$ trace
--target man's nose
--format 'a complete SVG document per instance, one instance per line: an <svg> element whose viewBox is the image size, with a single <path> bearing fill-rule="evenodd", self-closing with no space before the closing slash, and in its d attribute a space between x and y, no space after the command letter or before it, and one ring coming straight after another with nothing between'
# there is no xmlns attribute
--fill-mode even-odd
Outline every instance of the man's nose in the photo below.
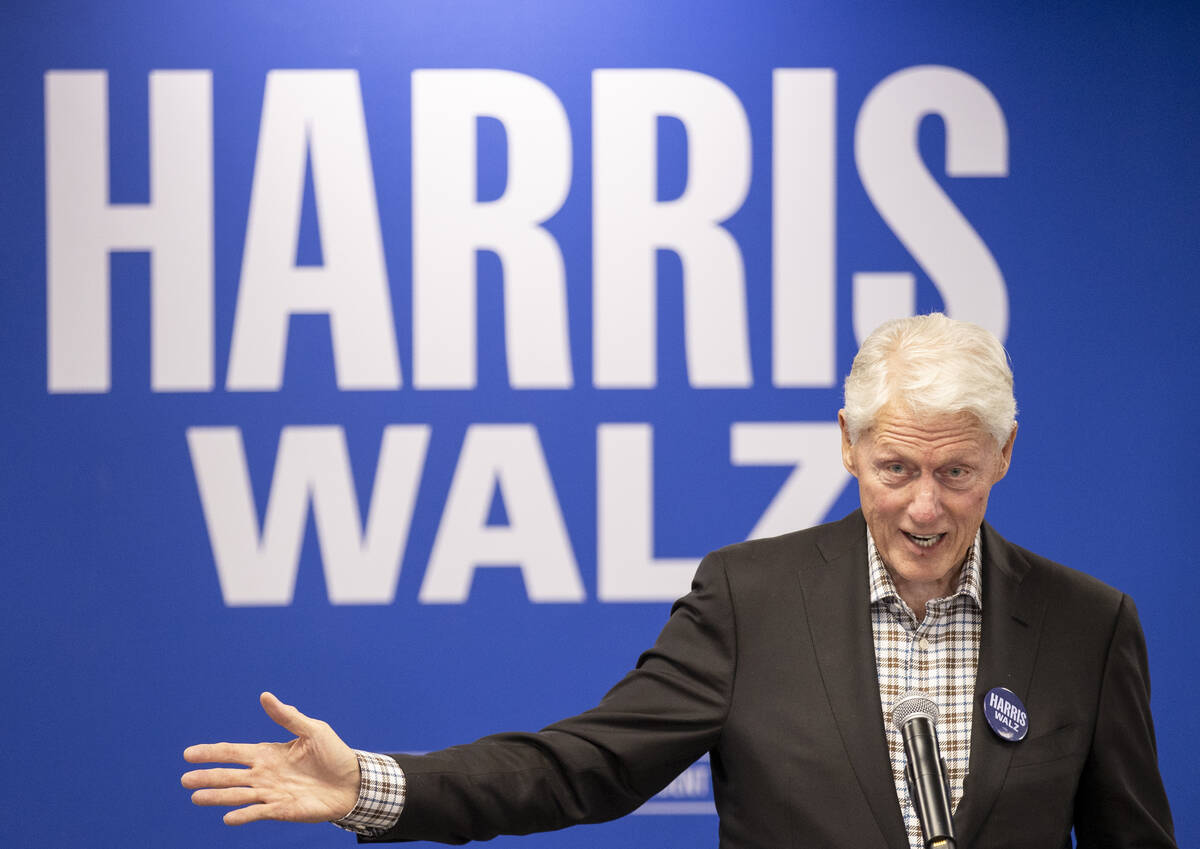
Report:
<svg viewBox="0 0 1200 849"><path fill-rule="evenodd" d="M939 486L932 476L924 475L914 484L915 488L914 496L909 508L910 518L916 523L924 525L932 522L940 517L942 510Z"/></svg>

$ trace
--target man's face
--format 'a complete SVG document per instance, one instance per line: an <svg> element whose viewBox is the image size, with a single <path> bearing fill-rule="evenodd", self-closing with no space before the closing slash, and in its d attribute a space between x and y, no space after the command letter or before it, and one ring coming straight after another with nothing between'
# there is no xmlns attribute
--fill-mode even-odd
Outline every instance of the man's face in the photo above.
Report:
<svg viewBox="0 0 1200 849"><path fill-rule="evenodd" d="M880 411L874 425L851 446L844 418L840 413L843 461L848 471L858 479L863 513L877 548L902 597L932 598L952 593L962 563L985 514L990 488L1007 473L1016 429L1002 449L971 413L919 417L891 404Z"/></svg>

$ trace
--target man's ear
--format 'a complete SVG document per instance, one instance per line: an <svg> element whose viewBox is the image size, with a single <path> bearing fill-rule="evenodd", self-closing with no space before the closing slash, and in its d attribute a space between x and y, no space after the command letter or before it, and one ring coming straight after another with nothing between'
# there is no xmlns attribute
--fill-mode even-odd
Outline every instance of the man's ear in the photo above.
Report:
<svg viewBox="0 0 1200 849"><path fill-rule="evenodd" d="M998 481L1005 476L1010 466L1013 448L1018 427L1015 421L1012 430L1006 443L1001 449L1001 465L996 480Z"/></svg>
<svg viewBox="0 0 1200 849"><path fill-rule="evenodd" d="M858 478L857 470L844 409L838 412L838 423L841 433L841 450L843 465L850 474L856 478Z"/></svg>

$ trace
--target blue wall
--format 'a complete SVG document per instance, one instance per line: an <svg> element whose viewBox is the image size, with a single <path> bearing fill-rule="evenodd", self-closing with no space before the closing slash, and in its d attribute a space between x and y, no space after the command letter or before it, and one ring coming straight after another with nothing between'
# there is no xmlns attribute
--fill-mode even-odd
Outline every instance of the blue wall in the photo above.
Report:
<svg viewBox="0 0 1200 849"><path fill-rule="evenodd" d="M1003 4L973 11L955 4L334 2L172 4L23 2L0 32L5 128L2 189L0 556L6 769L2 845L335 846L350 839L330 828L266 824L230 831L178 787L182 748L197 741L278 737L255 703L263 688L332 723L353 746L423 751L500 730L536 727L591 705L653 639L691 564L711 547L852 510L858 497L828 450L842 379L857 346L855 326L897 311L941 309L1001 331L1015 363L1020 426L1012 473L993 491L989 520L1014 541L1115 584L1136 598L1149 642L1161 763L1182 846L1200 842L1192 710L1198 654L1188 629L1200 584L1195 567L1197 238L1197 11L1186 4ZM554 847L716 845L703 764L646 813L611 824L497 844ZM622 283L654 295L637 305Z"/></svg>

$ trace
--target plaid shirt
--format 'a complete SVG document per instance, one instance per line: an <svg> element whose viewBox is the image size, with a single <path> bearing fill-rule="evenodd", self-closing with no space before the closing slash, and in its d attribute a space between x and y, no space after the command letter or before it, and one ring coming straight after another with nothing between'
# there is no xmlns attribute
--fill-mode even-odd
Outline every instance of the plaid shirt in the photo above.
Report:
<svg viewBox="0 0 1200 849"><path fill-rule="evenodd" d="M344 817L332 823L338 827L366 836L376 836L383 833L396 823L403 809L406 795L406 777L394 759L384 755L355 750L359 762L360 776L359 798L354 808Z"/></svg>
<svg viewBox="0 0 1200 849"><path fill-rule="evenodd" d="M919 623L910 608L898 594L868 530L868 551L872 628L882 713L888 738L891 766L911 849L923 848L922 832L905 777L906 760L901 733L891 726L891 709L902 694L913 689L927 694L937 704L940 715L937 726L939 748L948 768L951 808L957 807L968 770L973 698L982 622L981 535L978 531L962 568L957 590L950 596L927 602L925 619Z"/></svg>
<svg viewBox="0 0 1200 849"><path fill-rule="evenodd" d="M982 621L981 588L981 536L978 532L962 569L958 588L954 595L927 603L925 619L918 623L910 608L899 596L868 531L868 553L872 626L880 698L896 789L912 849L923 849L922 833L905 779L905 755L900 732L890 726L891 709L902 693L918 689L935 700L941 714L938 725L939 745L948 767L952 808L957 806L968 769L973 695ZM372 837L395 825L405 804L406 784L404 773L392 758L358 750L361 782L359 801L349 814L333 824L342 828Z"/></svg>

